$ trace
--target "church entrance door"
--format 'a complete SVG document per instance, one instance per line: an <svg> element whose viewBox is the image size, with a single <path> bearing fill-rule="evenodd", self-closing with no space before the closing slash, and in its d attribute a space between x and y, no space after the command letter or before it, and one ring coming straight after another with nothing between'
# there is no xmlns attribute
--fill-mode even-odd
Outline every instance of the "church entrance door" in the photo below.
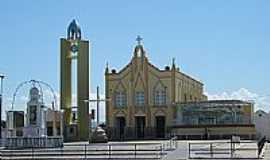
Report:
<svg viewBox="0 0 270 160"><path fill-rule="evenodd" d="M126 126L125 117L117 117L117 129L119 133L119 138L122 139L124 138L125 126Z"/></svg>
<svg viewBox="0 0 270 160"><path fill-rule="evenodd" d="M156 116L156 134L157 138L165 138L165 116Z"/></svg>
<svg viewBox="0 0 270 160"><path fill-rule="evenodd" d="M134 119L136 119L135 125L136 123L135 127L136 125L136 134L137 136L135 137L140 138L144 138L145 123L145 117L143 116L138 116Z"/></svg>

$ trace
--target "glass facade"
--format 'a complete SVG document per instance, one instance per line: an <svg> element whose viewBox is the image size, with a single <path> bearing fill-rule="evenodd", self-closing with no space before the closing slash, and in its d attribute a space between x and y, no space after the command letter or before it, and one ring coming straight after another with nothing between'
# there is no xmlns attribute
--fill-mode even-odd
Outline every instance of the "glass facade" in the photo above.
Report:
<svg viewBox="0 0 270 160"><path fill-rule="evenodd" d="M179 104L177 110L177 118L179 123L180 121L182 125L211 125L234 124L251 124L252 122L252 110L253 105L250 103L242 101L233 100L229 100L227 101L218 101L196 102L191 102Z"/></svg>

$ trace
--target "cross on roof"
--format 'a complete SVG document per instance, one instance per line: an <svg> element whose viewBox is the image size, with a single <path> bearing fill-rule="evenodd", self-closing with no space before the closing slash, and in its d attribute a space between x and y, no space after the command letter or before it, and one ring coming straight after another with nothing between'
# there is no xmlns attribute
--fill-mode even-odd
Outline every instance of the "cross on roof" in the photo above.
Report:
<svg viewBox="0 0 270 160"><path fill-rule="evenodd" d="M142 40L144 39L142 38L138 35L136 39L136 40L138 44L139 45L140 45Z"/></svg>

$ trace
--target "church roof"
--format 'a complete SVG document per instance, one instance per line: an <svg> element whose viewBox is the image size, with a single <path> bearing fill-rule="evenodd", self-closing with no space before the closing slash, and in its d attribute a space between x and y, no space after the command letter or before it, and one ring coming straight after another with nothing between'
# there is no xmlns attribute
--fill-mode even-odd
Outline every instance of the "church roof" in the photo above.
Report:
<svg viewBox="0 0 270 160"><path fill-rule="evenodd" d="M143 54L144 57L146 53L145 52L144 48L142 44L142 38L139 36L137 36L136 40L138 44L135 46L134 51L135 58L138 57L138 52L144 53ZM175 69L176 73L180 74L188 79L189 79L198 83L202 85L204 84L200 81L190 76L185 73L178 71L180 70L176 70ZM150 66L154 69L160 72L171 72L171 70L163 69L159 69L158 67L151 63L147 60L149 66ZM130 62L121 69L120 68L119 72L113 73L108 73L110 74L114 74L118 75L125 71L132 63L133 58ZM173 65L175 65L174 63L174 59L173 61ZM146 56L145 58L147 58ZM108 68L107 69L108 71Z"/></svg>

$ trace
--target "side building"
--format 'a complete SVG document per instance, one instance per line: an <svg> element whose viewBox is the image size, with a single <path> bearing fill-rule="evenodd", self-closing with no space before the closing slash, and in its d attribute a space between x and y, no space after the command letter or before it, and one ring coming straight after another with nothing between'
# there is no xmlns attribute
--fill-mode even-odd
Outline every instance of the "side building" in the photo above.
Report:
<svg viewBox="0 0 270 160"><path fill-rule="evenodd" d="M256 126L257 139L259 139L263 137L265 137L269 142L270 138L270 127L269 129L270 123L270 115L269 111L268 113L260 109L261 110L257 110L254 114L255 128Z"/></svg>
<svg viewBox="0 0 270 160"><path fill-rule="evenodd" d="M171 133L178 136L179 139L230 139L232 135L238 136L242 139L256 139L256 132L253 114L254 112L254 107L253 103L245 101L237 100L212 100L210 101L192 102L180 103L176 105L177 115L175 123L172 127Z"/></svg>
<svg viewBox="0 0 270 160"><path fill-rule="evenodd" d="M181 72L173 60L171 66L167 66L163 69L160 69L150 63L143 46L138 40L138 45L135 47L131 61L122 69L118 72L114 69L110 70L107 64L105 75L105 86L106 98L111 100L106 103L106 122L109 139L129 139L152 138L165 138L170 128L174 124L176 116L176 109L175 104L182 102L197 101L207 100L207 98L203 93L203 83Z"/></svg>

